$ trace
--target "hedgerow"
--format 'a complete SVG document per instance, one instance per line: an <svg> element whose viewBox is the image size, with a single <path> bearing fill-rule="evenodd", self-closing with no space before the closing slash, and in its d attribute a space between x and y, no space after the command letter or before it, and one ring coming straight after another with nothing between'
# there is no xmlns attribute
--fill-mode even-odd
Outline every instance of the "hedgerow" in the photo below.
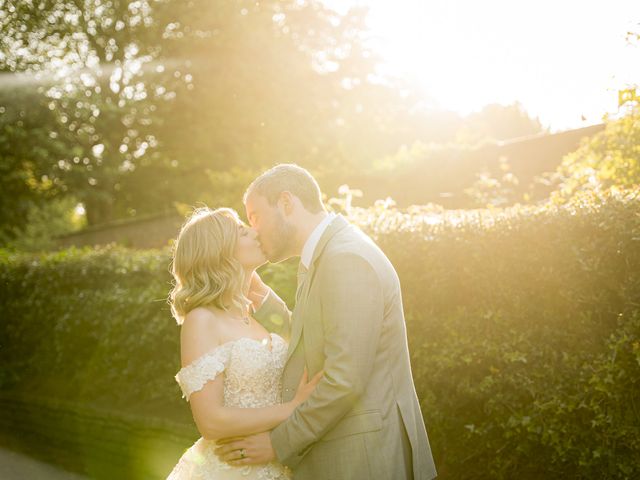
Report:
<svg viewBox="0 0 640 480"><path fill-rule="evenodd" d="M401 279L414 378L440 478L471 479L607 478L615 480L640 476L640 214L640 196L637 191L612 191L605 194L585 193L564 204L488 210L445 211L415 207L401 212L382 202L369 209L349 209L350 219L370 234L394 263ZM0 255L0 388L4 405L30 405L32 427L48 429L46 445L37 445L41 450L71 449L51 423L37 423L37 406L59 400L94 413L139 420L139 428L165 421L167 427L154 430L156 437L174 446L157 471L170 467L197 434L173 376L179 367L179 330L165 301L170 285L169 250L139 251L110 247L31 255L5 252ZM262 277L292 305L295 288L295 262L264 267ZM76 470L91 470L92 476L106 478L114 472L91 461L100 445L77 454ZM27 436L26 432L6 432L26 410L17 407L0 413L2 435ZM118 454L133 459L141 452L127 443ZM151 478L149 472L130 467L125 473L132 478ZM171 424L187 434L171 437ZM84 434L90 436L93 423L85 421Z"/></svg>

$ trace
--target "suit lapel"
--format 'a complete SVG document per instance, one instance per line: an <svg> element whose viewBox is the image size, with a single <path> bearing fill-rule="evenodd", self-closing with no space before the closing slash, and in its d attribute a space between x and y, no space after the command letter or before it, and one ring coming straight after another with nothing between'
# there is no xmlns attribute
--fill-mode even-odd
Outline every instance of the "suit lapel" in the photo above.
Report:
<svg viewBox="0 0 640 480"><path fill-rule="evenodd" d="M323 233L314 251L306 277L302 286L298 300L293 311L293 321L291 338L287 355L287 361L291 357L300 339L303 330L304 320L305 304L307 303L309 291L315 276L316 269L316 265L329 241L341 230L349 225L343 215L337 215L335 219L330 223Z"/></svg>

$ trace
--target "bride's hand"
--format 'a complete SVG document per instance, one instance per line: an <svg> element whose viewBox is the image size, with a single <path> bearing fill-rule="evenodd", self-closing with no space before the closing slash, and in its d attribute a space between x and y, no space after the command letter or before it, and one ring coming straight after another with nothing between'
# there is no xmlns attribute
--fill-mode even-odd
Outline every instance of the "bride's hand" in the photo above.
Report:
<svg viewBox="0 0 640 480"><path fill-rule="evenodd" d="M323 375L324 371L319 372L308 382L308 373L306 367L305 367L303 375L300 381L295 395L291 403L292 403L294 408L306 401L313 391L321 379Z"/></svg>

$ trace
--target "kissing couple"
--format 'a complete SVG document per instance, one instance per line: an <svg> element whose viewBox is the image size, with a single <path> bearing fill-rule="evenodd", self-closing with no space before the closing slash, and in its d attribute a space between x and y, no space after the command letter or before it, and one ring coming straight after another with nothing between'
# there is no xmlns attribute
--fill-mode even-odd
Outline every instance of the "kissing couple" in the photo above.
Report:
<svg viewBox="0 0 640 480"><path fill-rule="evenodd" d="M172 312L181 329L181 369L175 377L190 407L201 437L187 450L170 473L169 480L211 479L220 480L297 479L304 480L433 479L436 471L412 376L399 279L393 266L377 245L365 234L342 216L326 212L318 183L308 171L294 164L279 164L252 181L244 196L248 227L231 208L197 209L182 227L174 247L172 266L174 285L169 297ZM292 311L260 278L255 269L269 261L278 262L300 255L295 306Z"/></svg>

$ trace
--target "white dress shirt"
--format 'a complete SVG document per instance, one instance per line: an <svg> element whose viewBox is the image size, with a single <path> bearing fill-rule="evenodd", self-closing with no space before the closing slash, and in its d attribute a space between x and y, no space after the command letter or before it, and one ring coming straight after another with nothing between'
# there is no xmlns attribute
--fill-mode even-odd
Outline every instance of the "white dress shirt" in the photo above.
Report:
<svg viewBox="0 0 640 480"><path fill-rule="evenodd" d="M308 237L303 247L301 255L300 262L308 269L317 245L322 235L331 222L336 217L335 213L331 212L320 222ZM269 286L267 292L260 302L260 305L256 306L252 309L254 312L260 308L265 302L268 297L273 293L272 289Z"/></svg>
<svg viewBox="0 0 640 480"><path fill-rule="evenodd" d="M316 227L308 237L303 247L301 254L300 261L306 269L308 269L317 245L323 233L336 216L336 213L329 213Z"/></svg>

